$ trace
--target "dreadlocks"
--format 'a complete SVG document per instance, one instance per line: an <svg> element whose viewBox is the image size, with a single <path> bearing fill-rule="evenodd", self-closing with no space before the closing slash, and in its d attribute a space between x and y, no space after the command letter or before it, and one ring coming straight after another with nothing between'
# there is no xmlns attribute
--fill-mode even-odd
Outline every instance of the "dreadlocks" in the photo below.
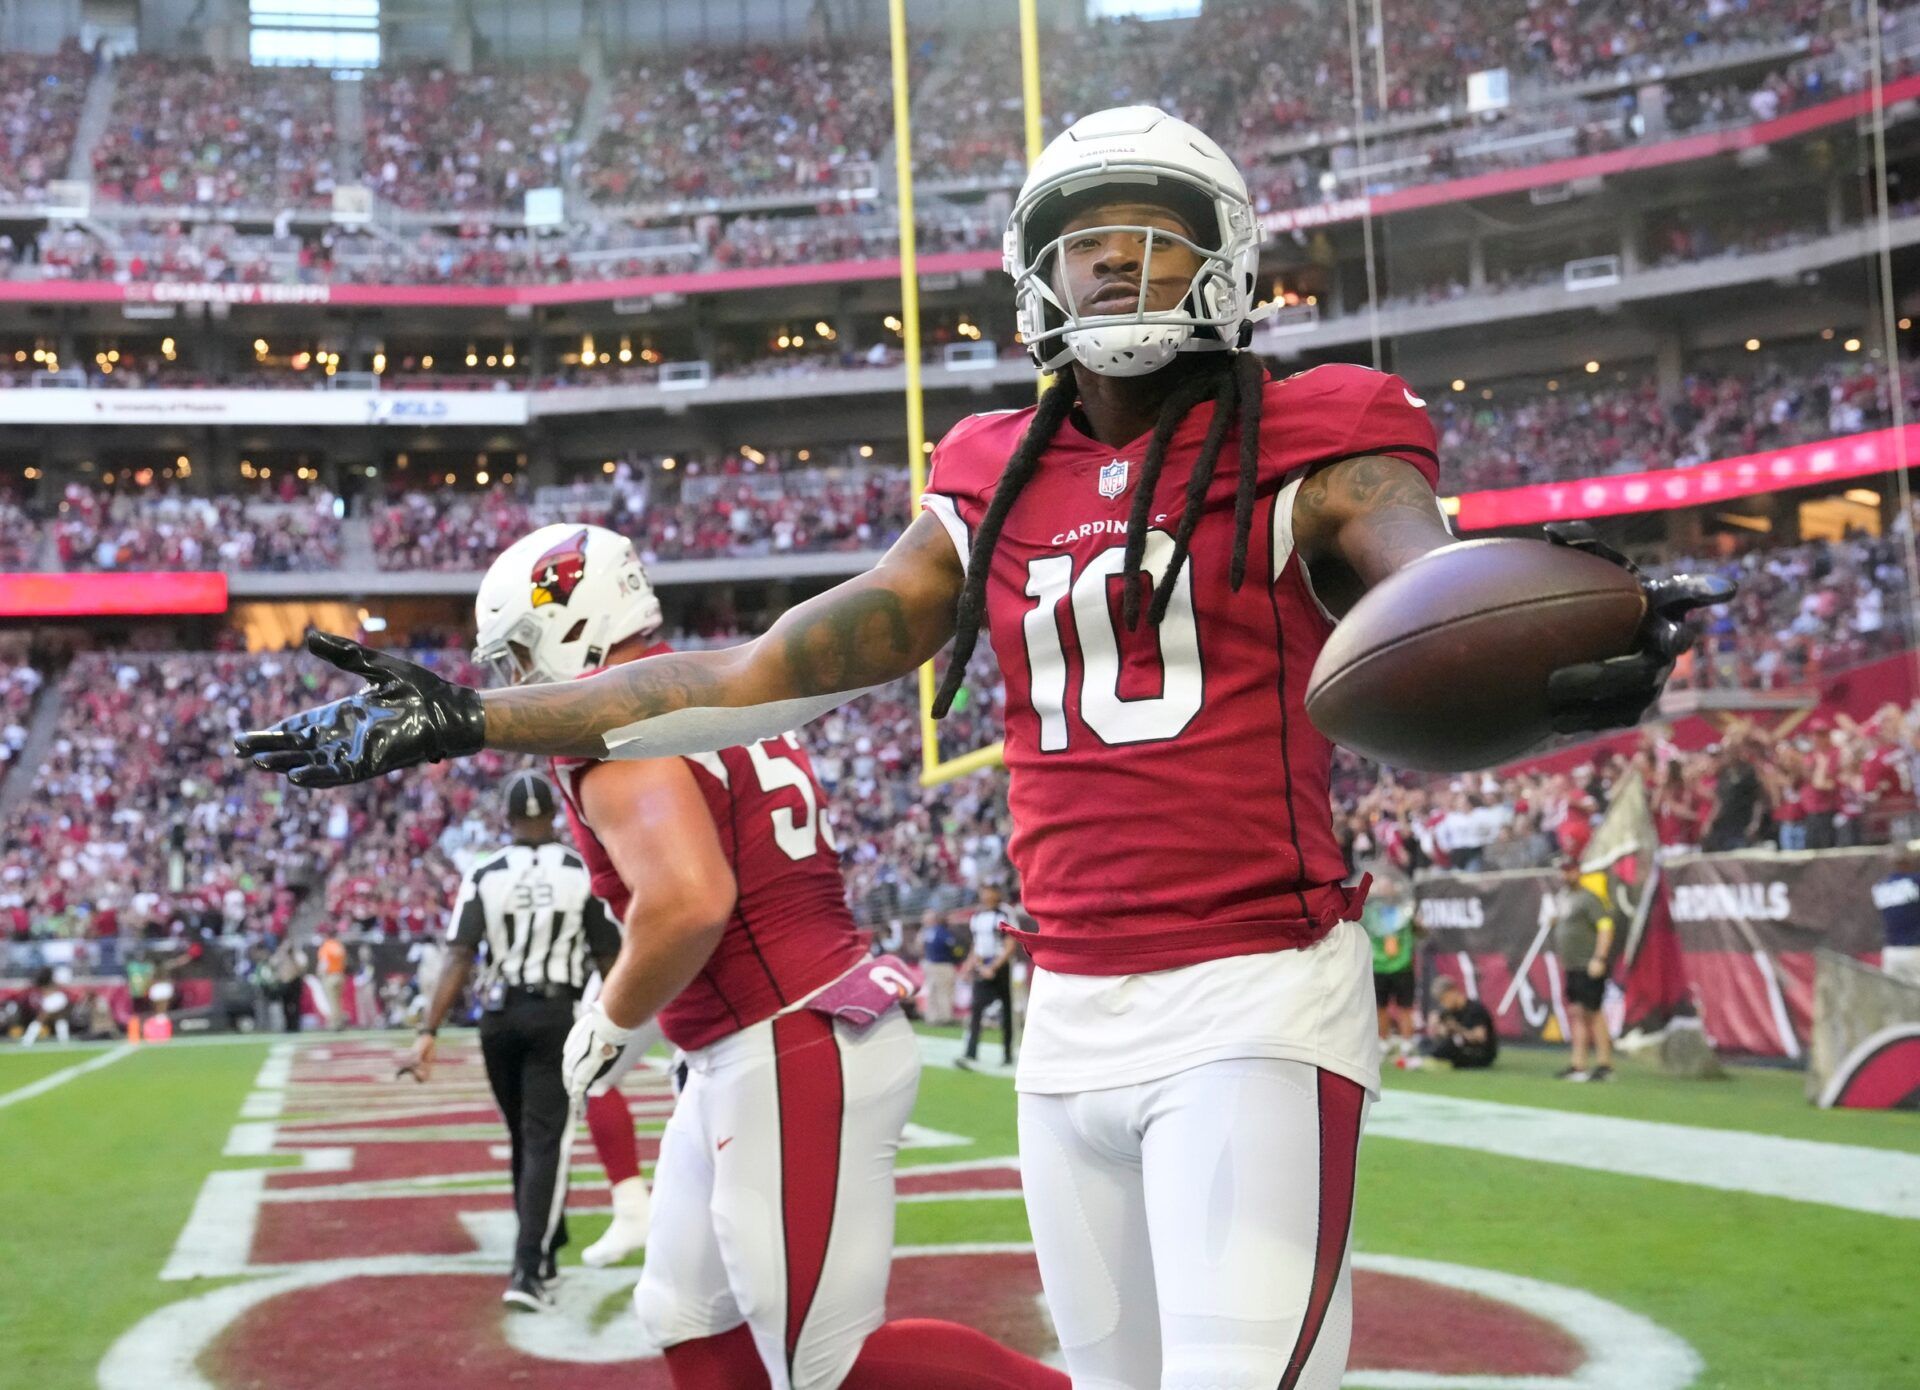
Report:
<svg viewBox="0 0 1920 1390"><path fill-rule="evenodd" d="M1130 513L1125 552L1123 617L1130 630L1137 628L1140 610L1139 582L1154 496L1171 438L1194 407L1211 398L1215 412L1194 463L1174 537L1174 552L1153 594L1148 617L1157 626L1163 618L1190 547L1229 428L1237 423L1239 436L1234 545L1229 576L1236 592L1244 580L1257 481L1264 373L1258 354L1243 350L1229 356L1219 368L1197 373L1175 387L1164 403L1151 436ZM1075 375L1068 370L1045 393L1026 432L1009 460L973 540L964 587L956 609L954 648L933 705L934 718L944 717L963 682L985 613L988 577L999 536L1020 493L1037 470L1040 459L1078 401Z"/></svg>

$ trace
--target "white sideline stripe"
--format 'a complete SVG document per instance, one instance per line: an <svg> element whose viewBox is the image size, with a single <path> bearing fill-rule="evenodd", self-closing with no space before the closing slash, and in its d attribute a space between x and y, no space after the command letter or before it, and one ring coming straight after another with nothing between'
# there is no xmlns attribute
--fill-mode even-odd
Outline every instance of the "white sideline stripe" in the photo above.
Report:
<svg viewBox="0 0 1920 1390"><path fill-rule="evenodd" d="M1389 1090L1368 1114L1366 1135L1473 1150L1532 1161L1823 1205L1884 1216L1920 1220L1920 1154L1783 1137Z"/></svg>
<svg viewBox="0 0 1920 1390"><path fill-rule="evenodd" d="M132 1043L122 1043L97 1056L45 1076L34 1082L0 1095L0 1109L40 1096L78 1077L107 1067L132 1054L136 1049Z"/></svg>

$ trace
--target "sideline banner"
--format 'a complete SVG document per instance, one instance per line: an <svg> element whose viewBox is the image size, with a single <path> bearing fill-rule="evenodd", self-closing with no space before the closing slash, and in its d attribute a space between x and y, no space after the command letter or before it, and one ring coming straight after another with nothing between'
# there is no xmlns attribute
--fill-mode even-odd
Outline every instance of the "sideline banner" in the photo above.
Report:
<svg viewBox="0 0 1920 1390"><path fill-rule="evenodd" d="M1535 948L1557 915L1561 885L1559 875L1548 870L1438 875L1415 884L1416 919L1424 930L1422 988L1438 973L1458 978L1469 994L1495 1012L1496 1026L1501 1038L1559 1042L1568 1036L1559 963L1545 945Z"/></svg>
<svg viewBox="0 0 1920 1390"><path fill-rule="evenodd" d="M1688 982L1710 1039L1720 1048L1800 1060L1811 1036L1816 950L1823 948L1857 959L1877 958L1882 932L1870 886L1890 870L1892 850L1876 848L1814 852L1742 852L1682 857L1666 867L1667 899Z"/></svg>

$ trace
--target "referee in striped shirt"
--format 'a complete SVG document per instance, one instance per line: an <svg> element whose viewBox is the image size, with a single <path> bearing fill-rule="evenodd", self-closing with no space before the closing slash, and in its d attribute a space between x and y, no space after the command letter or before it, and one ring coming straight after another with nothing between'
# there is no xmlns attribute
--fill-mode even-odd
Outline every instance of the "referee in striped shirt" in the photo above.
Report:
<svg viewBox="0 0 1920 1390"><path fill-rule="evenodd" d="M563 1214L573 1117L561 1070L562 1051L581 994L593 969L609 970L619 954L620 933L614 920L591 890L588 872L576 851L554 839L555 791L538 773L521 772L508 783L507 800L513 843L470 868L453 909L447 961L424 1023L400 1071L426 1080L439 1027L460 997L482 946L488 957L479 1034L488 1080L510 1130L514 1194L518 1225L513 1272L503 1302L534 1311L550 1305L555 1252L567 1242Z"/></svg>

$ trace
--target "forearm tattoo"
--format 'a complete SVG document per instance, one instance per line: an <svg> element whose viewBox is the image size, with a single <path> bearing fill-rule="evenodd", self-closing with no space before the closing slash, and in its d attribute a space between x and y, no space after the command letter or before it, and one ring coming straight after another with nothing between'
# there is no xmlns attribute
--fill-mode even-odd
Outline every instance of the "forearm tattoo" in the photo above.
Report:
<svg viewBox="0 0 1920 1390"><path fill-rule="evenodd" d="M1348 569L1364 586L1372 585L1416 558L1453 541L1431 487L1413 465L1389 456L1364 456L1321 469L1302 484L1294 507L1294 531L1304 559L1314 566L1328 561Z"/></svg>
<svg viewBox="0 0 1920 1390"><path fill-rule="evenodd" d="M487 747L552 756L605 757L607 732L687 708L748 706L863 689L911 672L948 641L961 574L950 543L931 518L909 529L881 566L791 609L760 640L725 650L665 654L627 662L579 681L491 691L484 695Z"/></svg>

